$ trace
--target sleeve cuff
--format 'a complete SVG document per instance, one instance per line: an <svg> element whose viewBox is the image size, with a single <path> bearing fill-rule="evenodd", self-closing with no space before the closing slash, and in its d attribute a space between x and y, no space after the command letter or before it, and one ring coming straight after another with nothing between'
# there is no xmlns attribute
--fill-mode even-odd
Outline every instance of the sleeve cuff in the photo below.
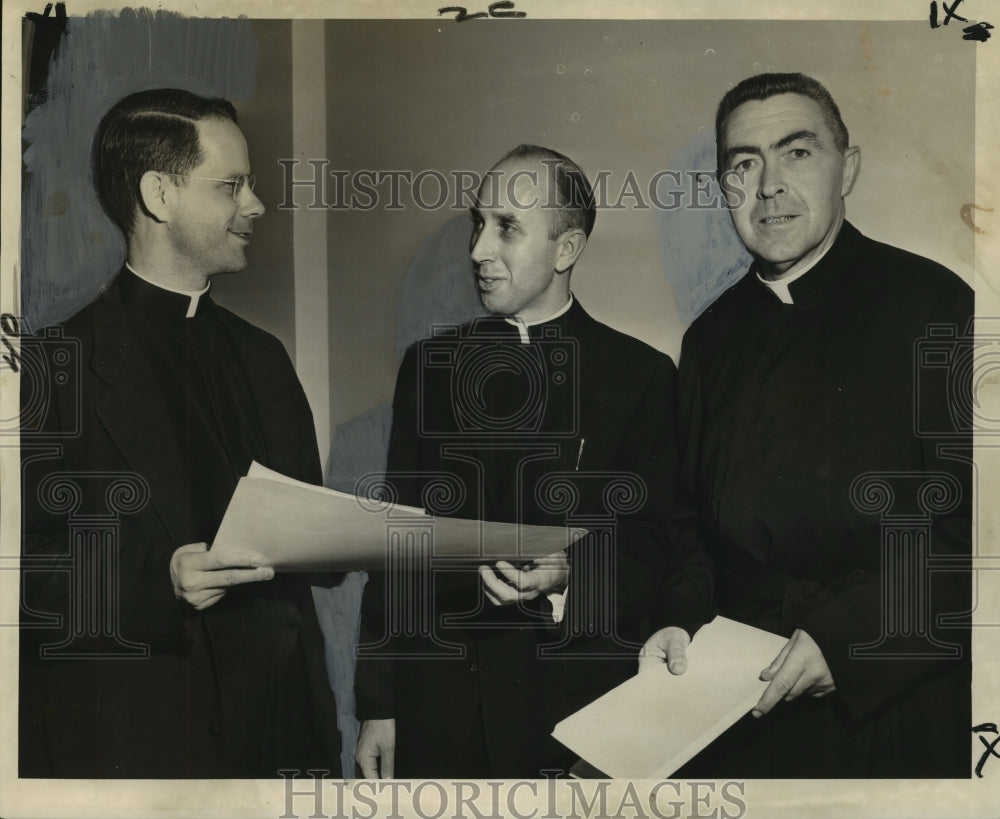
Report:
<svg viewBox="0 0 1000 819"><path fill-rule="evenodd" d="M557 593L549 593L547 597L552 607L551 615L554 623L558 624L562 622L565 613L566 597L568 591L568 587L561 592Z"/></svg>

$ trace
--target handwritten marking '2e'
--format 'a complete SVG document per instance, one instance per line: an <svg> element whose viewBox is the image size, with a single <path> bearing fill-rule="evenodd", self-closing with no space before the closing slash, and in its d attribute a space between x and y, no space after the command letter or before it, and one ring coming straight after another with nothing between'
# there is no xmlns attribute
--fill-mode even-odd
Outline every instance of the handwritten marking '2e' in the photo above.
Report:
<svg viewBox="0 0 1000 819"><path fill-rule="evenodd" d="M527 16L526 12L516 11L514 2L510 0L499 0L488 6L488 11L469 14L467 8L459 6L451 6L438 9L438 15L454 13L456 22L462 22L489 17L500 19L511 18L519 19Z"/></svg>

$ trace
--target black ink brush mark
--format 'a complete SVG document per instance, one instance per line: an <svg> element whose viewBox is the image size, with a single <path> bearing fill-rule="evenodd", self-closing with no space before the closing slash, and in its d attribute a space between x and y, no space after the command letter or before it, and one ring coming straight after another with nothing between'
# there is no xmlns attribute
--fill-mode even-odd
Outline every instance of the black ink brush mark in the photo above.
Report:
<svg viewBox="0 0 1000 819"><path fill-rule="evenodd" d="M53 3L47 3L43 13L28 12L26 16L29 20L37 24L47 24L51 21L50 17L53 6ZM63 30L65 29L67 17L65 2L59 2L55 4L56 14L56 20Z"/></svg>
<svg viewBox="0 0 1000 819"><path fill-rule="evenodd" d="M438 16L454 13L456 22L464 22L470 20L490 17L499 19L508 18L525 18L528 13L514 10L515 4L510 0L500 0L490 4L487 11L469 14L466 7L456 6L445 7L438 9Z"/></svg>
<svg viewBox="0 0 1000 819"><path fill-rule="evenodd" d="M940 28L948 25L951 20L968 23L968 19L957 14L957 9L964 0L955 0L949 5L945 0L941 0L941 6L945 15L943 22L939 22L938 0L934 0L930 3L929 24L932 29ZM982 21L968 26L963 29L963 40L985 42L989 40L991 36L990 30L995 27L988 22Z"/></svg>
<svg viewBox="0 0 1000 819"><path fill-rule="evenodd" d="M987 22L980 22L963 29L963 40L985 42L991 37L990 30L995 27Z"/></svg>
<svg viewBox="0 0 1000 819"><path fill-rule="evenodd" d="M60 2L55 4L55 16L52 15L53 3L47 3L43 13L27 12L24 17L25 36L30 45L29 60L25 79L26 101L26 109L30 110L44 101L47 93L46 86L50 61L66 34L67 22L66 3Z"/></svg>
<svg viewBox="0 0 1000 819"><path fill-rule="evenodd" d="M438 16L450 13L455 13L455 22L463 22L474 19L484 18L488 16L488 12L478 12L470 15L465 7L455 6L451 6L438 9Z"/></svg>
<svg viewBox="0 0 1000 819"><path fill-rule="evenodd" d="M500 0L489 5L489 16L500 19L507 18L513 18L520 19L526 17L528 13L514 10L515 4L510 0Z"/></svg>
<svg viewBox="0 0 1000 819"><path fill-rule="evenodd" d="M933 0L930 5L930 25L932 29L943 25L947 26L952 18L961 22L969 22L966 18L960 16L956 13L958 6L965 0L954 0L950 8L945 0L942 0L941 4L946 15L943 23L938 24L938 4L937 0Z"/></svg>
<svg viewBox="0 0 1000 819"><path fill-rule="evenodd" d="M14 315L5 313L0 318L0 342L6 352L0 356L3 362L7 364L14 373L19 373L21 357L10 342L9 337L21 337L23 321Z"/></svg>
<svg viewBox="0 0 1000 819"><path fill-rule="evenodd" d="M8 338L4 337L0 337L0 341L7 352L1 356L4 363L6 363L15 374L19 372L20 355L14 349Z"/></svg>
<svg viewBox="0 0 1000 819"><path fill-rule="evenodd" d="M972 732L978 734L987 732L999 735L992 742L988 742L984 737L980 736L979 739L986 749L976 765L975 770L976 775L979 779L983 777L982 771L987 761L991 756L1000 758L1000 753L997 752L996 747L1000 741L1000 734L995 723L985 723L972 727Z"/></svg>

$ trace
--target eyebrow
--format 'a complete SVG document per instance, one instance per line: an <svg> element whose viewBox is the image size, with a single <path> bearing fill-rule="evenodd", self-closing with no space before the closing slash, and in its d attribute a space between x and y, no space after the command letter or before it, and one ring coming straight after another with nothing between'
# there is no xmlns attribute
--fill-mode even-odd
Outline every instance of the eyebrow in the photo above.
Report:
<svg viewBox="0 0 1000 819"><path fill-rule="evenodd" d="M246 176L253 175L252 169L248 170L232 170L233 166L227 166L230 170L224 173L220 171L217 176L221 179L231 180L241 176Z"/></svg>
<svg viewBox="0 0 1000 819"><path fill-rule="evenodd" d="M494 207L487 207L485 210L497 220L511 223L520 224L521 220L515 211L501 210ZM481 208L477 207L469 207L469 215L474 219L483 219L483 213Z"/></svg>
<svg viewBox="0 0 1000 819"><path fill-rule="evenodd" d="M771 149L778 150L800 140L804 141L815 147L821 147L822 143L816 133L807 129L803 129L787 135L771 145ZM762 155L763 151L758 146L738 145L727 149L723 157L728 162L735 155L744 153L758 155Z"/></svg>
<svg viewBox="0 0 1000 819"><path fill-rule="evenodd" d="M785 147L794 142L800 141L804 141L815 147L821 147L821 142L816 133L808 130L801 130L788 135L777 142L771 147L778 149Z"/></svg>

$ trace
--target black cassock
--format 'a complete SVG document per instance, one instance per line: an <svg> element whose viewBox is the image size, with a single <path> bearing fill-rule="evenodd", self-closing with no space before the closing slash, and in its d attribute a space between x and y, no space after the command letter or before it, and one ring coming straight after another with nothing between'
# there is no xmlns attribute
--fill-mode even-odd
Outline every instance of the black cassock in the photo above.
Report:
<svg viewBox="0 0 1000 819"><path fill-rule="evenodd" d="M280 342L202 297L194 317L185 317L190 298L158 288L124 270L99 299L67 322L39 353L50 364L52 401L35 434L22 432L25 570L22 602L20 764L21 776L128 777L276 777L279 767L339 767L339 738L308 581L335 582L332 577L280 576L271 581L232 587L221 600L201 613L174 597L169 571L170 557L182 543L212 542L235 486L253 459L297 478L319 483L320 471L311 416L302 390ZM71 532L101 525L96 516L117 517L114 561L102 556L101 572L113 572L113 582L81 591L79 573L46 566L44 558L81 554ZM54 502L52 481L61 475L78 487L81 502L71 509ZM136 509L113 495L121 477L149 500ZM42 614L60 614L61 626L36 628ZM51 647L76 631L69 650ZM79 629L80 617L92 617L98 628ZM84 549L91 568L101 548ZM148 647L148 657L136 656L135 645Z"/></svg>
<svg viewBox="0 0 1000 819"><path fill-rule="evenodd" d="M595 533L569 548L570 576L563 621L556 626L548 600L539 597L524 608L492 606L483 595L476 565L436 563L428 580L433 595L426 607L404 593L406 579L375 572L364 590L361 637L372 649L359 660L357 690L359 719L395 718L397 777L540 777L542 770L566 769L577 759L550 736L555 723L636 672L638 647L653 629L676 624L692 633L711 616L711 564L692 540L675 538L676 449L673 418L676 371L669 357L592 319L576 302L560 317L529 328L529 344L502 318L485 318L416 344L407 353L397 378L388 476L404 502L449 516L548 525L580 525ZM419 630L422 613L432 630Z"/></svg>
<svg viewBox="0 0 1000 819"><path fill-rule="evenodd" d="M746 717L680 773L724 777L966 777L970 775L970 659L968 623L971 583L966 561L971 549L970 341L973 293L956 275L931 261L867 239L846 222L832 248L811 271L789 285L794 304L784 304L751 271L691 326L684 339L680 368L679 413L683 488L699 512L700 535L715 555L718 569L717 605L722 614L788 636L801 627L817 642L831 670L837 691L826 697L782 702L760 720Z"/></svg>

